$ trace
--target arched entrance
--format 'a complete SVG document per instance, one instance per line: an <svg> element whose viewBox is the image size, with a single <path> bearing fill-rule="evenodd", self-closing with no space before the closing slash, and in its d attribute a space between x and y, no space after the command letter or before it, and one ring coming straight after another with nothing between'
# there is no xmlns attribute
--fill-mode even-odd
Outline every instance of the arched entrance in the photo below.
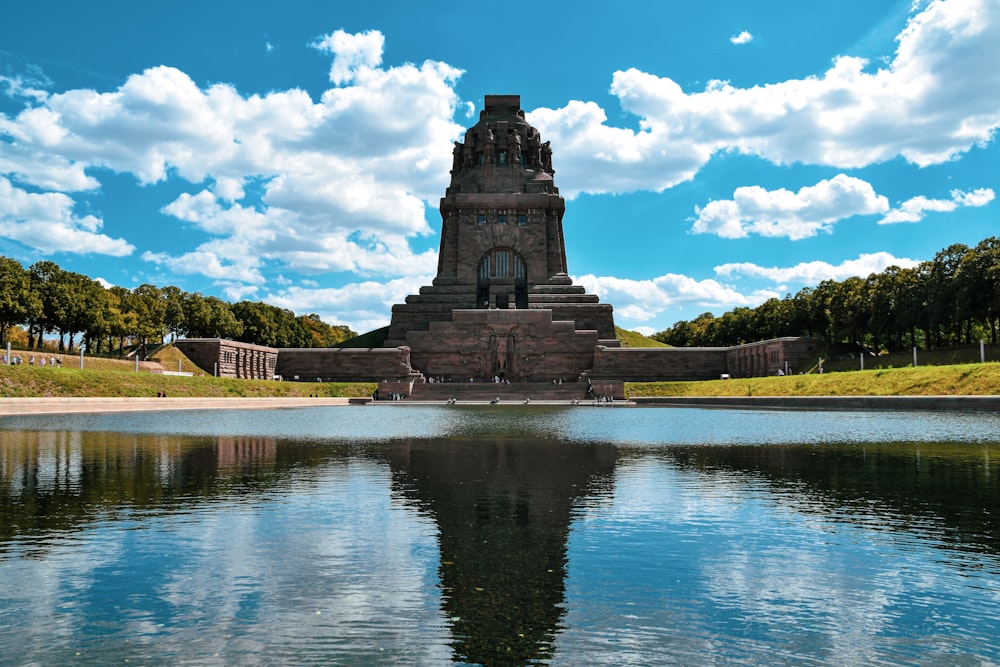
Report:
<svg viewBox="0 0 1000 667"><path fill-rule="evenodd" d="M526 268L523 257L511 248L499 247L490 250L480 259L478 271L477 296L477 308L510 308L527 309L528 303Z"/></svg>

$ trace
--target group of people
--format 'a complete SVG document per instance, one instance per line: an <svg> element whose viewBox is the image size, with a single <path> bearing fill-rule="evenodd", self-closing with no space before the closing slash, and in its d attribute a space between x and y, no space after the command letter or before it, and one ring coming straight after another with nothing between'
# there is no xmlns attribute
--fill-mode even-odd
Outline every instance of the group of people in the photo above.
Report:
<svg viewBox="0 0 1000 667"><path fill-rule="evenodd" d="M52 367L62 367L62 357L51 355L47 357L44 355L38 355L37 360L37 365L41 367L49 366ZM24 361L23 357L19 354L12 354L8 357L7 353L3 353L0 357L0 364L7 365L22 365ZM29 366L36 366L36 355L32 354L27 357L27 362Z"/></svg>

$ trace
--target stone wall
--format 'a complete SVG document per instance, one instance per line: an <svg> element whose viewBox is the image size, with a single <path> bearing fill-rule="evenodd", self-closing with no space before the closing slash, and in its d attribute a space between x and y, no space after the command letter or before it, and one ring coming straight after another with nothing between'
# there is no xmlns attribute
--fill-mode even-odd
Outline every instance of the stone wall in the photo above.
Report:
<svg viewBox="0 0 1000 667"><path fill-rule="evenodd" d="M758 342L734 347L702 348L617 348L597 347L591 377L595 379L621 379L627 381L681 381L718 379L725 375L733 378L777 375L779 371L794 374L808 371L815 365L822 350L823 342L818 339L789 337Z"/></svg>
<svg viewBox="0 0 1000 667"><path fill-rule="evenodd" d="M277 350L278 356L277 374L286 380L339 382L368 382L390 380L404 381L420 374L411 370L409 347L393 348L284 348Z"/></svg>
<svg viewBox="0 0 1000 667"><path fill-rule="evenodd" d="M716 379L727 372L727 348L610 348L598 345L595 352L594 364L591 376L594 382L616 379L638 382L667 381L682 381Z"/></svg>
<svg viewBox="0 0 1000 667"><path fill-rule="evenodd" d="M733 377L758 377L778 374L779 370L791 374L799 374L809 370L818 363L819 356L825 349L825 342L821 339L800 337L784 337L728 348L727 357L728 373Z"/></svg>
<svg viewBox="0 0 1000 667"><path fill-rule="evenodd" d="M277 375L286 380L356 382L411 381L422 376L446 376L455 381L488 379L499 373L511 381L547 382L556 379L572 381L588 370L592 382L684 381L776 375L779 371L796 374L810 370L823 352L822 340L809 338L783 338L726 348L616 348L598 344L598 331L576 329L573 322L552 321L552 310L532 309L526 310L455 310L451 322L432 322L429 330L410 332L409 338L420 345L411 362L411 349L405 346L393 348L271 348L218 339L181 339L174 344L206 372L234 378L269 379Z"/></svg>
<svg viewBox="0 0 1000 667"><path fill-rule="evenodd" d="M430 377L450 377L453 381L486 380L498 375L512 381L546 382L559 379L574 380L591 367L594 350L598 341L597 332L592 330L577 330L573 321L552 321L552 310L471 309L452 311L452 320L445 322L431 322L428 331L411 331L406 338L413 348L413 367Z"/></svg>
<svg viewBox="0 0 1000 667"><path fill-rule="evenodd" d="M255 379L273 379L278 357L278 350L269 347L216 338L209 339L181 339L174 342L175 347L185 354L189 359L207 373L226 378Z"/></svg>

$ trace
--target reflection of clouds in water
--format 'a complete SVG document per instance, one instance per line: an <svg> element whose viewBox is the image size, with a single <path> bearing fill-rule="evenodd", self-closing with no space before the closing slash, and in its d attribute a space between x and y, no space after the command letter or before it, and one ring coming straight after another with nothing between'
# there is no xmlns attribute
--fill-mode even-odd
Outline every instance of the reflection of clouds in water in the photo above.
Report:
<svg viewBox="0 0 1000 667"><path fill-rule="evenodd" d="M995 442L1000 428L1000 414L987 413L739 410L653 407L633 408L556 407L511 405L445 408L441 406L381 405L268 410L266 419L249 419L245 410L185 410L182 420L151 413L72 415L19 416L5 417L0 429L12 430L34 428L168 434L250 436L312 440L333 439L360 444L399 438L432 438L503 433L554 437L570 442L598 442L643 447L690 444L794 444L832 442Z"/></svg>
<svg viewBox="0 0 1000 667"><path fill-rule="evenodd" d="M89 603L89 590L101 570L111 567L125 557L124 534L110 524L98 523L87 533L68 533L57 541L48 540L44 545L33 545L29 536L10 552L0 554L0 563L3 567L3 574L0 578L0 599L6 602L0 606L0 628L15 628L22 641L41 647L51 644L53 634L67 641L80 635L80 625L88 619L81 614ZM6 613L4 608L18 611L16 618ZM32 642L32 636L41 639ZM31 586L22 585L30 580Z"/></svg>
<svg viewBox="0 0 1000 667"><path fill-rule="evenodd" d="M844 545L816 544L807 547L803 542L819 538L802 530L786 536L797 544L768 546L759 542L745 541L703 565L704 581L711 600L773 639L769 643L780 641L780 651L788 656L827 654L835 664L854 665L879 663L884 657L876 647L885 642L879 635L898 621L892 609L896 597L902 593L905 586L881 561L866 560L846 565L843 554L832 555L824 552L837 551ZM864 548L858 543L848 548Z"/></svg>
<svg viewBox="0 0 1000 667"><path fill-rule="evenodd" d="M966 633L957 618L975 615L997 601L997 582L986 577L972 583L950 571L939 550L944 546L929 534L873 530L880 517L857 517L858 523L826 518L816 500L800 493L777 489L747 475L724 471L700 472L650 457L619 462L612 501L582 505L571 528L564 628L557 639L557 664L655 664L657 654L679 664L796 664L807 658L838 665L880 664L990 653L974 629Z"/></svg>
<svg viewBox="0 0 1000 667"><path fill-rule="evenodd" d="M49 542L45 559L4 562L5 580L38 582L28 590L8 590L0 582L0 597L29 614L17 622L30 626L18 631L48 638L47 656L59 655L50 642L55 631L68 642L62 656L69 661L75 649L89 644L99 651L106 641L119 654L197 661L201 664L260 664L350 654L423 664L441 664L451 659L450 637L441 616L437 580L438 554L434 524L391 496L389 470L360 458L322 468L309 480L310 492L292 488L301 482L269 488L265 495L195 506L190 511L90 526L70 542Z"/></svg>
<svg viewBox="0 0 1000 667"><path fill-rule="evenodd" d="M226 513L212 517L213 527L201 522L193 528L192 540L203 540L191 550L202 555L171 580L167 596L175 604L211 615L219 627L214 650L225 655L256 656L265 664L280 656L322 655L325 648L350 640L359 654L405 655L420 662L443 661L451 654L438 612L439 600L432 595L437 559L433 528L391 500L388 471L368 462L356 461L325 469L312 494L294 493L272 498L265 512L239 512L235 521ZM190 628L190 637L178 636L178 644L207 639L204 629ZM266 637L267 645L253 645Z"/></svg>

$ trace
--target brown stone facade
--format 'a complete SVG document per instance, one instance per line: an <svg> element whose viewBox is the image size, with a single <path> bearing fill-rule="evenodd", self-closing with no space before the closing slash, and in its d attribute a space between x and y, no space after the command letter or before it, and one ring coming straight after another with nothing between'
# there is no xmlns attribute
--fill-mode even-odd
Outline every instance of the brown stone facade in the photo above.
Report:
<svg viewBox="0 0 1000 667"><path fill-rule="evenodd" d="M411 369L409 347L393 348L283 348L275 350L278 358L277 373L282 379L296 381L350 382L380 382L389 380L406 382L421 375Z"/></svg>
<svg viewBox="0 0 1000 667"><path fill-rule="evenodd" d="M719 379L726 375L731 378L768 376L781 373L797 374L811 369L818 361L824 346L822 339L788 337L732 347L704 348L596 348L591 376L595 382L607 379L622 379L635 382L652 381L679 381Z"/></svg>
<svg viewBox="0 0 1000 667"><path fill-rule="evenodd" d="M549 382L562 379L576 381L583 372L590 368L598 338L596 330L578 330L573 321L553 321L551 310L478 309L453 311L451 320L444 322L431 322L428 331L411 332L407 339L414 345L413 362L426 376L464 382L501 377L512 382Z"/></svg>
<svg viewBox="0 0 1000 667"><path fill-rule="evenodd" d="M278 350L267 347L223 339L180 339L175 342L175 346L193 362L206 372L220 377L248 379L274 379L278 355Z"/></svg>

